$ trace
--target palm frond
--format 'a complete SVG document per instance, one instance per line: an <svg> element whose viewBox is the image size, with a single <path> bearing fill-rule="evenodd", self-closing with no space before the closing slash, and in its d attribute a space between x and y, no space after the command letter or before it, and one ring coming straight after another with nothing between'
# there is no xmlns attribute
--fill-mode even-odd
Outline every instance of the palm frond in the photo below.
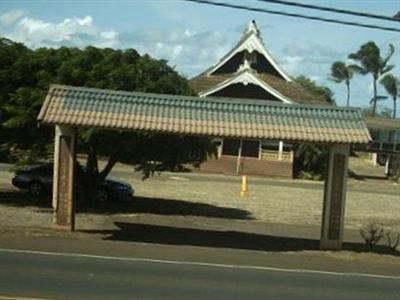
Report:
<svg viewBox="0 0 400 300"><path fill-rule="evenodd" d="M328 79L329 80L335 82L335 83L339 83L343 82L343 79L339 79L334 77L329 76Z"/></svg>
<svg viewBox="0 0 400 300"><path fill-rule="evenodd" d="M376 97L376 101L382 101L387 99L389 97L385 96L379 95ZM370 99L370 104L373 104L374 102L374 97Z"/></svg>
<svg viewBox="0 0 400 300"><path fill-rule="evenodd" d="M365 75L368 73L368 70L360 66L355 64L352 64L348 66L350 67L353 72L358 74Z"/></svg>
<svg viewBox="0 0 400 300"><path fill-rule="evenodd" d="M386 66L382 69L381 74L382 75L386 74L387 73L392 70L395 66L396 65L390 65Z"/></svg>
<svg viewBox="0 0 400 300"><path fill-rule="evenodd" d="M390 59L393 55L395 51L394 45L393 44L389 44L389 50L387 55L382 61L382 65L383 69L384 69Z"/></svg>
<svg viewBox="0 0 400 300"><path fill-rule="evenodd" d="M387 93L393 97L393 98L397 98L399 87L400 89L400 81L397 77L392 74L386 74L380 81L380 82L385 89Z"/></svg>

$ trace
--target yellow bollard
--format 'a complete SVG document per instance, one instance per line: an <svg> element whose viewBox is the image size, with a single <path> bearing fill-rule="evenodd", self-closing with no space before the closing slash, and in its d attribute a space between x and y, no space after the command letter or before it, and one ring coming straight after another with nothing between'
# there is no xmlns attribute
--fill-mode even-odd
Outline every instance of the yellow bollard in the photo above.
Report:
<svg viewBox="0 0 400 300"><path fill-rule="evenodd" d="M242 197L246 196L248 191L247 176L243 175L242 178L242 185L240 195Z"/></svg>

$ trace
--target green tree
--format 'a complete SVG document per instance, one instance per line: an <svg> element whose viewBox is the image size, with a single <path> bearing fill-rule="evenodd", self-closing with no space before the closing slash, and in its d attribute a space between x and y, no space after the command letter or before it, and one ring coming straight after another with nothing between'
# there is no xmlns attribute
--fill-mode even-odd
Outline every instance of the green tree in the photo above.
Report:
<svg viewBox="0 0 400 300"><path fill-rule="evenodd" d="M333 92L327 87L319 85L313 80L310 79L303 75L297 76L294 80L304 88L313 94L323 99L329 104L335 104L335 101Z"/></svg>
<svg viewBox="0 0 400 300"><path fill-rule="evenodd" d="M353 70L358 73L364 75L371 74L373 78L373 107L372 112L374 117L376 113L377 100L378 101L377 83L380 77L387 73L394 68L394 65L390 65L389 61L393 54L395 50L392 44L389 45L389 50L388 54L384 57L381 56L380 49L374 42L371 41L367 43L362 45L357 52L349 54L349 58L359 62L359 65L352 65Z"/></svg>
<svg viewBox="0 0 400 300"><path fill-rule="evenodd" d="M395 76L392 74L386 74L380 81L380 82L383 86L388 94L392 97L393 103L393 113L392 118L394 119L396 118L396 114L397 98L400 85L400 79Z"/></svg>
<svg viewBox="0 0 400 300"><path fill-rule="evenodd" d="M299 145L296 151L295 169L295 173L299 176L305 179L323 179L326 175L328 158L329 156L329 149L325 146L313 144L304 143Z"/></svg>
<svg viewBox="0 0 400 300"><path fill-rule="evenodd" d="M295 163L295 172L300 176L310 179L321 179L325 176L327 165L327 156L329 152L324 146L303 143L298 145ZM300 85L311 93L325 100L329 104L335 105L334 93L327 87L319 85L314 81L303 75L301 75L294 79Z"/></svg>
<svg viewBox="0 0 400 300"><path fill-rule="evenodd" d="M0 146L6 147L13 156L28 162L51 155L54 130L46 126L37 126L36 118L51 83L101 88L119 90L192 95L191 90L186 79L182 77L164 60L157 60L147 55L140 56L134 49L116 50L108 48L102 49L91 47L83 49L62 47L58 49L43 48L32 50L6 39L0 39L0 61L2 65L0 72L0 134ZM109 173L117 162L124 162L133 164L147 176L154 170L178 170L185 164L197 165L215 152L209 139L193 137L125 132L86 129L79 132L78 145L79 151L87 154L87 162L86 195L95 195L94 190ZM106 166L100 170L98 166L98 159L100 155L108 158Z"/></svg>
<svg viewBox="0 0 400 300"><path fill-rule="evenodd" d="M331 80L337 83L340 83L344 82L346 86L347 90L347 97L346 106L349 107L350 105L350 82L354 74L354 72L352 66L347 65L343 62L341 61L337 61L332 64L331 69Z"/></svg>

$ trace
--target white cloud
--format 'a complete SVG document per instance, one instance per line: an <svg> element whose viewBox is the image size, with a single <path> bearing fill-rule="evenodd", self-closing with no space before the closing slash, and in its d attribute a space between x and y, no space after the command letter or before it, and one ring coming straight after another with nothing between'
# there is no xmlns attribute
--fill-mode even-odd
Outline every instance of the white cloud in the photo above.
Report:
<svg viewBox="0 0 400 300"><path fill-rule="evenodd" d="M311 74L310 79L318 83L320 80L321 82L321 77L317 75L312 75Z"/></svg>
<svg viewBox="0 0 400 300"><path fill-rule="evenodd" d="M212 31L196 32L186 28L167 28L165 29L149 29L139 30L132 32L119 34L120 47L125 48L135 48L141 53L147 53L154 57L167 59L173 65L177 66L178 70L187 75L191 76L203 71L222 57L231 46L226 36L218 31Z"/></svg>
<svg viewBox="0 0 400 300"><path fill-rule="evenodd" d="M118 33L116 31L112 30L108 31L105 31L100 33L100 34L104 39L108 40L112 40L117 39L118 35Z"/></svg>
<svg viewBox="0 0 400 300"><path fill-rule="evenodd" d="M85 17L81 19L77 18L74 20L81 26L90 26L88 27L92 26L92 17L90 16L85 16ZM70 20L69 21L70 23Z"/></svg>
<svg viewBox="0 0 400 300"><path fill-rule="evenodd" d="M292 56L288 55L290 56L286 56L281 59L280 62L284 70L291 74L297 73L299 67L302 62L303 62L304 58L301 56Z"/></svg>
<svg viewBox="0 0 400 300"><path fill-rule="evenodd" d="M11 11L0 16L0 34L10 39L23 43L32 48L69 46L82 47L90 45L101 47L126 48L134 48L142 54L146 53L158 59L166 59L180 71L191 76L204 70L220 59L231 46L226 35L217 30L196 32L188 28L168 28L156 29L148 28L122 33L109 28L105 29L99 27L91 16L67 18L58 22L50 22L29 16L21 11Z"/></svg>
<svg viewBox="0 0 400 300"><path fill-rule="evenodd" d="M15 19L12 27L1 30L3 35L13 40L25 43L27 46L35 48L40 47L49 47L72 46L83 47L88 45L92 45L102 47L112 47L118 45L118 33L112 30L108 30L104 31L94 25L93 20L91 16L85 16L81 18L67 18L57 23L48 22L35 18L26 16Z"/></svg>
<svg viewBox="0 0 400 300"><path fill-rule="evenodd" d="M21 10L12 10L8 12L1 15L0 16L0 25L7 27L11 26L24 16L26 15L26 12Z"/></svg>

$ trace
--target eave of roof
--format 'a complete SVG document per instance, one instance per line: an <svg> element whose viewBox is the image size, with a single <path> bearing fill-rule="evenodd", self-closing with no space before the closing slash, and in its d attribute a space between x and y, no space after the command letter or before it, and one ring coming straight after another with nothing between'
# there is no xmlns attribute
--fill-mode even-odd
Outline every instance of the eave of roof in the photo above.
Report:
<svg viewBox="0 0 400 300"><path fill-rule="evenodd" d="M232 84L241 83L246 85L249 83L256 85L260 87L280 100L285 103L293 103L290 99L283 95L278 91L273 88L264 81L259 78L255 73L248 70L244 70L237 73L233 76L227 79L213 87L203 92L199 92L199 96L203 97L211 95L216 92L222 90Z"/></svg>
<svg viewBox="0 0 400 300"><path fill-rule="evenodd" d="M204 136L246 138L244 139L278 139L292 141L303 141L323 143L367 143L370 139L369 133L363 120L359 109L289 104L282 104L274 102L246 99L206 98L105 90L70 86L52 85L49 91L38 118L40 122L47 124L61 124L79 127L93 127L107 129L141 131Z"/></svg>
<svg viewBox="0 0 400 300"><path fill-rule="evenodd" d="M369 129L393 130L400 130L400 119L396 119L379 117L365 117L365 121Z"/></svg>
<svg viewBox="0 0 400 300"><path fill-rule="evenodd" d="M288 82L269 74L262 74L254 72L251 72L258 80L265 83L265 86L267 86L283 96L287 101L302 104L328 104L326 100L311 93L295 82ZM216 89L241 74L241 72L232 74L206 75L198 76L190 80L189 83L193 90L200 95L209 94L209 91Z"/></svg>

